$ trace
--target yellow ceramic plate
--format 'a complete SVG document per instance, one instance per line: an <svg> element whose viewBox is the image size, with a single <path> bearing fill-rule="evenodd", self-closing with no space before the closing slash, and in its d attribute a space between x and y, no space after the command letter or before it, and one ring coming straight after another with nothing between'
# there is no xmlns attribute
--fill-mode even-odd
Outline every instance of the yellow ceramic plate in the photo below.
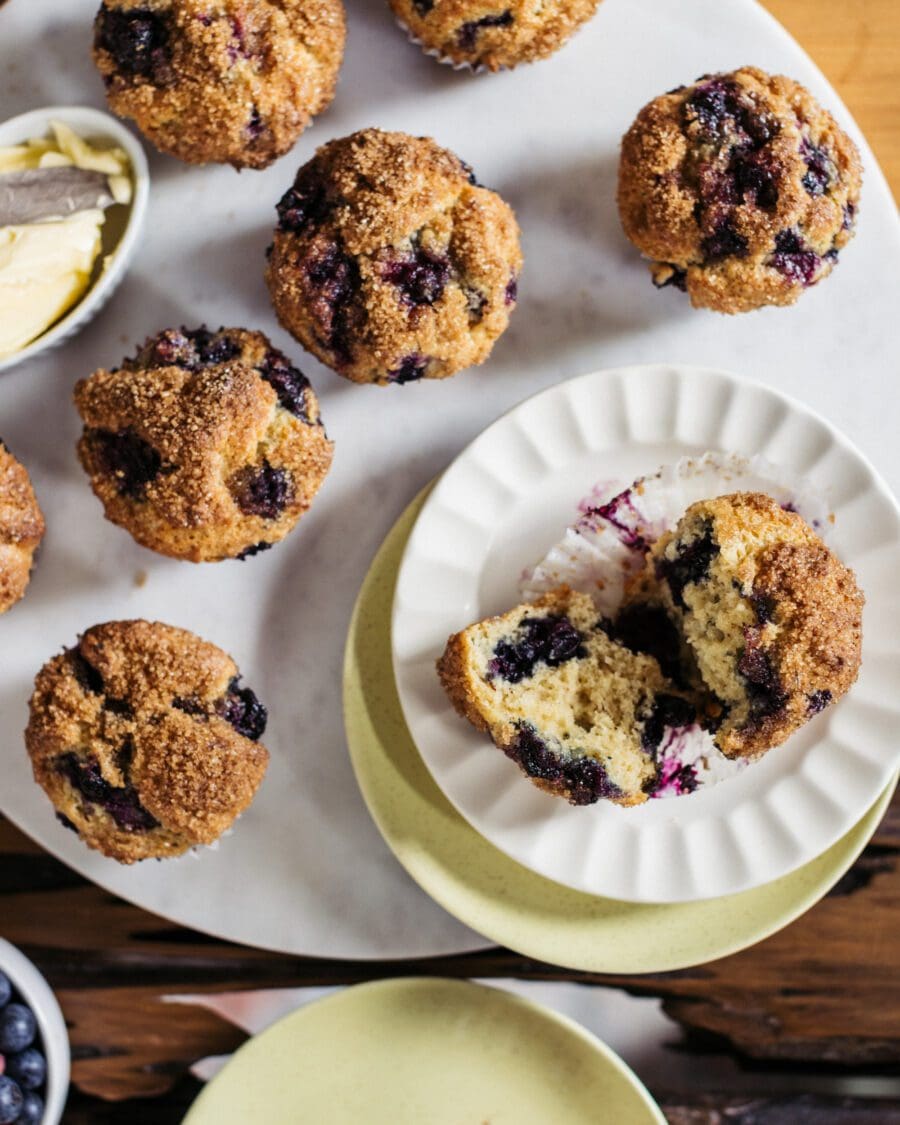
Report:
<svg viewBox="0 0 900 1125"><path fill-rule="evenodd" d="M688 903L638 904L598 897L564 887L520 866L473 830L438 789L410 737L401 712L392 671L390 621L396 576L406 542L425 497L425 492L412 503L389 534L373 562L359 595L348 635L344 673L344 709L347 738L357 779L370 811L386 842L412 877L449 912L481 934L524 955L578 970L611 973L661 972L701 964L748 947L784 927L820 899L849 868L873 834L896 786L896 774L875 804L852 830L815 860L777 881L731 896Z"/></svg>
<svg viewBox="0 0 900 1125"><path fill-rule="evenodd" d="M569 1019L509 993L468 982L413 977L358 985L298 1010L248 1042L197 1098L183 1125L236 1125L263 1120L273 1125L542 1125L559 1121L571 1125L665 1125L664 1118L632 1071L606 1046Z"/></svg>

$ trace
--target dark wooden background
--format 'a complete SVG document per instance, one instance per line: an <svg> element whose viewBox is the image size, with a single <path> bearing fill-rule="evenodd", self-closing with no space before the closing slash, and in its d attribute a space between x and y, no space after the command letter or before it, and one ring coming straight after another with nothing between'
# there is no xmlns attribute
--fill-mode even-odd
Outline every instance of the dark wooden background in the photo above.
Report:
<svg viewBox="0 0 900 1125"><path fill-rule="evenodd" d="M696 1057L700 1075L710 1054L724 1053L741 1064L732 1089L706 1089L704 1096L652 1088L672 1125L900 1125L900 797L854 869L810 913L755 948L694 970L637 977L599 977L556 970L501 949L479 954L414 962L357 963L287 958L210 939L132 907L95 887L45 853L0 817L0 931L41 967L57 992L70 1028L74 1070L66 1121L73 1125L168 1125L180 1121L200 1086L186 1072L193 1060L237 1048L244 1035L203 1008L162 1004L161 996L176 993L346 983L401 974L562 979L612 986L636 995L660 997L665 1010L682 1028L677 1048ZM765 5L815 57L868 135L896 194L900 188L900 2L898 0L765 0ZM823 1077L869 1077L869 1083L857 1083L855 1097L821 1096L810 1093ZM881 1097L861 1097L859 1087L880 1079Z"/></svg>
<svg viewBox="0 0 900 1125"><path fill-rule="evenodd" d="M0 818L0 911L4 934L38 964L57 993L70 1028L74 1085L66 1121L167 1125L180 1120L199 1087L186 1070L200 1056L230 1052L243 1041L243 1033L203 1008L162 1003L161 997L171 993L339 984L406 974L576 980L620 988L635 995L661 997L665 1011L682 1027L681 1049L701 1056L725 1051L750 1072L768 1071L793 1075L789 1093L760 1099L714 1089L703 1099L652 1088L673 1125L751 1125L900 1124L900 1084L893 1100L803 1098L814 1075L897 1075L900 1056L900 796L863 855L828 896L798 921L754 948L700 968L645 976L601 976L565 972L500 949L464 956L413 961L364 963L287 957L222 942L179 927L125 903L79 877Z"/></svg>

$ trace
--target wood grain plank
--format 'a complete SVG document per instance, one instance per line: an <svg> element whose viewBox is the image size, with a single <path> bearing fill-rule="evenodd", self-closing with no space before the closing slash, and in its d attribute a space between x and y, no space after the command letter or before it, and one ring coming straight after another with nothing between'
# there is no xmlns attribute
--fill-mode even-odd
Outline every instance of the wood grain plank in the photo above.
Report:
<svg viewBox="0 0 900 1125"><path fill-rule="evenodd" d="M785 0L761 0L762 4L801 44L836 88L865 134L887 178L896 199L900 199L900 11L896 0Z"/></svg>
<svg viewBox="0 0 900 1125"><path fill-rule="evenodd" d="M72 1029L74 1079L79 1088L109 1099L164 1092L195 1058L233 1049L243 1036L204 1009L176 1008L159 1000L165 993L342 984L384 977L429 973L454 977L514 977L549 980L569 979L621 988L635 995L660 997L666 1012L683 1026L688 1047L699 1041L707 1051L712 1043L751 1062L877 1069L900 1064L900 980L884 968L900 959L900 800L898 796L863 857L827 898L797 922L754 948L697 969L639 977L572 973L499 949L464 956L375 963L289 957L224 942L187 930L125 903L84 880L35 847L7 822L0 823L0 905L6 934L37 962L55 988Z"/></svg>

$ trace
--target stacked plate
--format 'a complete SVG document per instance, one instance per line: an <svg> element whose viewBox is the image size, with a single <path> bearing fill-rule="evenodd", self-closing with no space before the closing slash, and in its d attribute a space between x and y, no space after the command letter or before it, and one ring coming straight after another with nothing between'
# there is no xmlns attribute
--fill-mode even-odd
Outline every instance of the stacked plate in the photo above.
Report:
<svg viewBox="0 0 900 1125"><path fill-rule="evenodd" d="M704 962L750 944L792 920L828 890L854 860L873 832L895 786L897 700L884 686L897 681L890 604L900 553L900 522L895 501L868 463L840 434L806 408L762 386L719 372L682 367L644 367L598 372L559 385L530 399L492 425L456 459L433 490L415 501L388 536L362 588L350 632L345 665L345 722L357 777L376 823L406 870L442 905L475 930L522 953L573 968L609 972L661 971ZM516 604L519 576L558 540L577 502L597 480L628 481L709 449L764 458L822 494L835 520L828 539L839 557L854 570L867 597L861 677L848 696L759 762L718 784L683 797L625 809L606 804L574 808L527 785L515 766L452 712L433 669L448 636L473 620Z"/></svg>

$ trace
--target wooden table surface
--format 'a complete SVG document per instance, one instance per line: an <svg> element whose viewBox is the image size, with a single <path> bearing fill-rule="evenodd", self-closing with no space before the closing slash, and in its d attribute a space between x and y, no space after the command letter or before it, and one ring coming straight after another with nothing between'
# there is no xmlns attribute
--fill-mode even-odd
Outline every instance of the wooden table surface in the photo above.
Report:
<svg viewBox="0 0 900 1125"><path fill-rule="evenodd" d="M790 927L752 949L698 969L640 977L598 977L562 972L503 950L420 962L362 964L286 957L224 943L181 928L131 906L85 882L0 818L0 931L39 965L58 994L70 1027L73 1055L73 1085L66 1121L165 1125L179 1120L199 1087L186 1072L196 1058L231 1051L242 1041L242 1034L201 1007L164 1006L159 997L170 993L342 983L408 973L577 980L601 983L636 995L662 997L665 1012L683 1026L682 1050L727 1052L747 1068L778 1075L777 1094L750 1098L725 1090L689 1098L654 1088L672 1125L783 1123L900 1125L900 1098L817 1097L806 1094L807 1076L814 1072L860 1076L898 1074L900 1049L900 797L862 857L827 898ZM833 82L870 141L897 197L900 187L900 0L766 0L765 6L794 34Z"/></svg>

